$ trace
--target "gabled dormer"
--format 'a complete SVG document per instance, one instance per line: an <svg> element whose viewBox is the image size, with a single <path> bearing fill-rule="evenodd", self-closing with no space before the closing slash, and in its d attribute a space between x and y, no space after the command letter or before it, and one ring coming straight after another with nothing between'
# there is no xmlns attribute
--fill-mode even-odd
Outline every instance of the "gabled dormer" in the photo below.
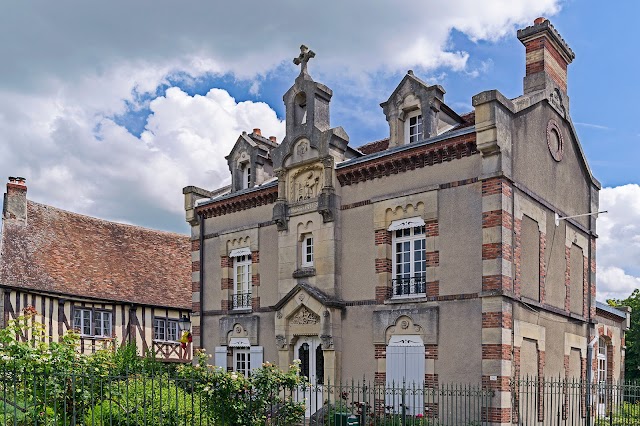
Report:
<svg viewBox="0 0 640 426"><path fill-rule="evenodd" d="M399 146L424 140L442 133L463 122L463 119L444 103L445 90L439 85L429 85L415 76L410 69L387 101L380 104L382 108L390 127L390 138L389 147Z"/></svg>
<svg viewBox="0 0 640 426"><path fill-rule="evenodd" d="M271 157L271 150L278 145L274 137L266 138L262 136L260 129L256 128L252 133L248 134L244 132L239 136L230 154L226 157L232 177L231 192L249 188L263 183L267 180L273 177L273 167Z"/></svg>

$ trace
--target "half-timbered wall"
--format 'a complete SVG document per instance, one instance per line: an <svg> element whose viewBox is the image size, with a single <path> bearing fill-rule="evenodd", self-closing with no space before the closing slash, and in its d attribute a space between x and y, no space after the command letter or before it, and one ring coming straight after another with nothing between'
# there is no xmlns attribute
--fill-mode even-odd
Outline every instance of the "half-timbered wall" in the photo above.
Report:
<svg viewBox="0 0 640 426"><path fill-rule="evenodd" d="M3 324L22 315L26 307L33 307L37 312L36 320L44 324L46 336L52 341L56 341L73 327L73 309L90 309L94 312L111 312L111 337L81 336L79 351L87 354L103 348L108 348L114 343L121 345L134 341L141 356L151 352L161 360L178 362L191 360L191 347L182 350L179 342L154 340L154 318L158 318L178 321L182 315L189 315L188 310L181 310L131 304L116 303L78 298L70 298L59 295L48 295L2 288Z"/></svg>

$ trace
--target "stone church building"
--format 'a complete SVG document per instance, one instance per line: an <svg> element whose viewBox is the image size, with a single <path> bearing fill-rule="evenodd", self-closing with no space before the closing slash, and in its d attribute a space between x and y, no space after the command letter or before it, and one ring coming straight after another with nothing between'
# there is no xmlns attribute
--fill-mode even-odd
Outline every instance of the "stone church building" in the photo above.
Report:
<svg viewBox="0 0 640 426"><path fill-rule="evenodd" d="M301 359L303 373L318 384L366 376L379 382L480 383L497 391L490 419L498 423L510 421L509 379L517 376L586 378L589 365L597 375L593 354L609 351L610 377L620 377L623 363L625 311L605 312L604 326L596 327L596 216L584 214L598 211L599 182L593 176L570 116L567 73L575 54L547 19L540 19L517 34L527 53L522 95L510 100L495 89L473 95L471 113L460 114L446 104L444 87L426 84L410 70L380 107L389 126L389 137L354 149L343 127L331 127L329 110L333 90L311 78L307 66L314 53L303 46L295 63L301 66L300 74L283 98L286 109L286 135L282 141L263 137L259 129L241 135L227 157L232 185L212 191L191 186L184 188L186 219L192 226L192 268L194 344L214 354L214 364L246 374L266 360L286 367L295 359Z"/></svg>

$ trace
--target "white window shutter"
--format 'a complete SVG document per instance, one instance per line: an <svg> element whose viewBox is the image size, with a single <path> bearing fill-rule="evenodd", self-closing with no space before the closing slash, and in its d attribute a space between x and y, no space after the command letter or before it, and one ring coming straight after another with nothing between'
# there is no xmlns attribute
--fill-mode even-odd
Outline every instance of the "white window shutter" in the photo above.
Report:
<svg viewBox="0 0 640 426"><path fill-rule="evenodd" d="M405 372L405 379L407 388L411 387L415 384L416 387L422 387L425 377L425 350L424 346L408 346L406 349L406 354L405 363L406 367Z"/></svg>
<svg viewBox="0 0 640 426"><path fill-rule="evenodd" d="M251 346L250 349L250 366L251 370L258 369L256 368L261 368L263 363L263 347L261 346Z"/></svg>
<svg viewBox="0 0 640 426"><path fill-rule="evenodd" d="M223 371L227 371L227 347L225 346L217 346L219 347L215 347L215 349L214 362L215 366L222 367Z"/></svg>

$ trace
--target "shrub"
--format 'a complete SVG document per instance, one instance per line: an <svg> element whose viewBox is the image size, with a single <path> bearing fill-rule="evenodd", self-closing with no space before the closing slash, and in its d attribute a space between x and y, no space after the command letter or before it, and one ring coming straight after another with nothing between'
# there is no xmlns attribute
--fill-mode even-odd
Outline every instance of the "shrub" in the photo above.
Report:
<svg viewBox="0 0 640 426"><path fill-rule="evenodd" d="M179 424L208 424L207 412L200 411L204 403L199 394L190 393L177 385L176 381L164 374L153 377L139 376L110 384L108 389L101 401L87 411L85 418L86 424L98 426L167 426Z"/></svg>

